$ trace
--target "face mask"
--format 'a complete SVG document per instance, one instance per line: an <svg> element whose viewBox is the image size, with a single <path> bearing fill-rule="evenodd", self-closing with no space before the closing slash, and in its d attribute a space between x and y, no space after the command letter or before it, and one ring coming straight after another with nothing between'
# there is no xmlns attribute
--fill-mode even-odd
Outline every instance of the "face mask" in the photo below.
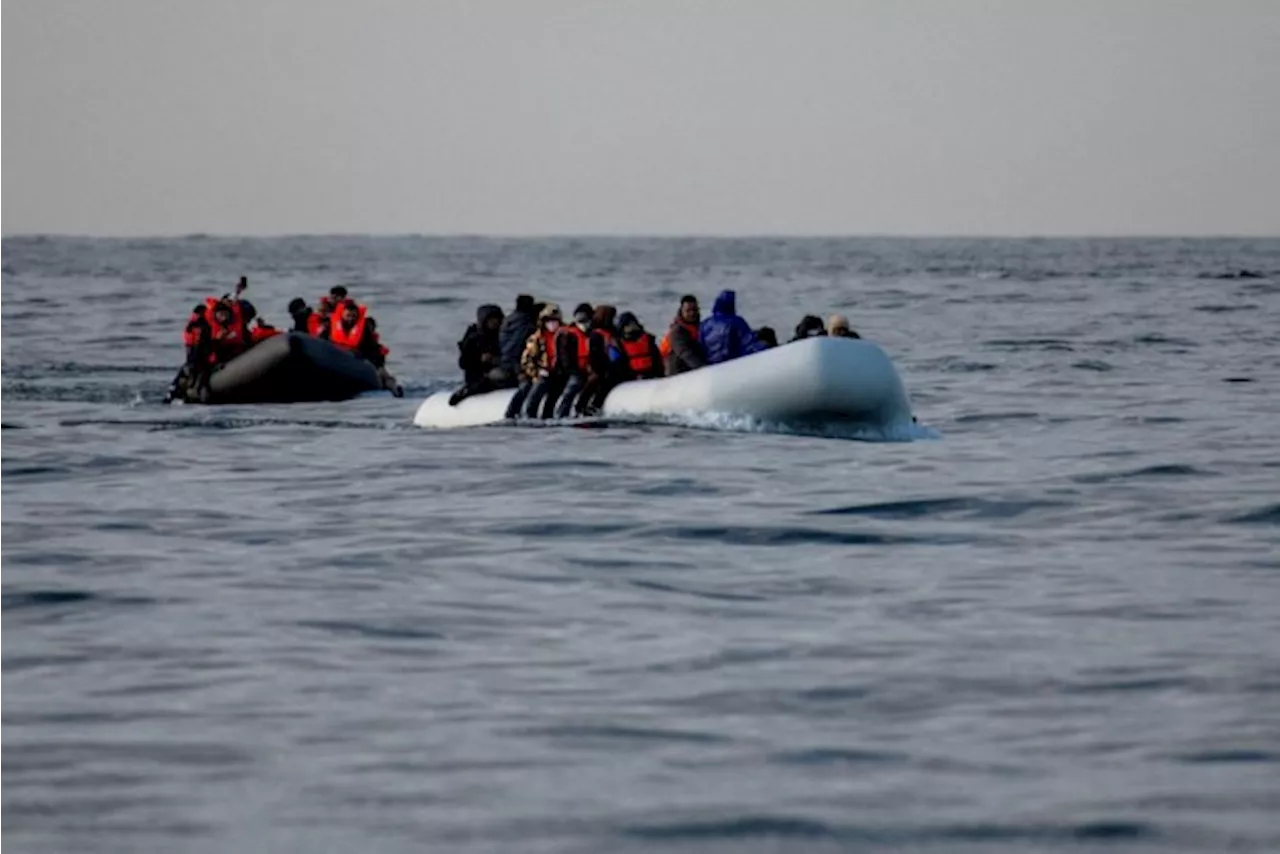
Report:
<svg viewBox="0 0 1280 854"><path fill-rule="evenodd" d="M591 319L589 316L577 315L575 318L576 323L581 326L585 326L589 324Z"/></svg>
<svg viewBox="0 0 1280 854"><path fill-rule="evenodd" d="M553 332L557 331L560 326L560 320L549 319L545 321L545 327L547 331Z"/></svg>

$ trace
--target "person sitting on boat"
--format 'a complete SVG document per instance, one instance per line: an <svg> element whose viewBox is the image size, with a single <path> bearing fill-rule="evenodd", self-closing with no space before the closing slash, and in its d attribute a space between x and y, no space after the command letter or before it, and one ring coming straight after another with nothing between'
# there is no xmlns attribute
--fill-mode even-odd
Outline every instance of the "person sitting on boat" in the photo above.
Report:
<svg viewBox="0 0 1280 854"><path fill-rule="evenodd" d="M249 345L243 324L236 316L233 304L223 301L217 301L213 308L210 325L208 364L212 366L226 363L245 351Z"/></svg>
<svg viewBox="0 0 1280 854"><path fill-rule="evenodd" d="M846 316L839 314L834 314L829 317L827 324L828 334L833 337L858 338L862 337L857 332L851 329L849 321Z"/></svg>
<svg viewBox="0 0 1280 854"><path fill-rule="evenodd" d="M518 381L521 375L521 359L526 343L537 327L537 313L533 296L522 294L517 297L514 311L505 317L499 332L500 365L506 375Z"/></svg>
<svg viewBox="0 0 1280 854"><path fill-rule="evenodd" d="M295 298L287 305L287 310L293 321L292 331L311 335L319 337L322 328L325 324L323 319L301 298Z"/></svg>
<svg viewBox="0 0 1280 854"><path fill-rule="evenodd" d="M330 288L329 295L331 301L335 306L340 305L348 299L349 293L347 288L343 285L339 284Z"/></svg>
<svg viewBox="0 0 1280 854"><path fill-rule="evenodd" d="M468 327L462 339L458 343L459 353L458 366L464 371L464 385L451 396L450 405L455 406L468 396L488 392L500 387L500 367L501 353L498 334L503 321L503 313L497 305L486 304L478 307L476 323Z"/></svg>
<svg viewBox="0 0 1280 854"><path fill-rule="evenodd" d="M633 312L623 312L618 319L621 348L626 357L626 367L628 378L637 379L661 378L664 374L663 360L657 343L653 335L647 332Z"/></svg>
<svg viewBox="0 0 1280 854"><path fill-rule="evenodd" d="M254 326L250 329L249 338L250 347L276 335L281 334L281 330L271 325L261 317L257 317Z"/></svg>
<svg viewBox="0 0 1280 854"><path fill-rule="evenodd" d="M623 352L619 344L615 327L616 309L613 305L599 305L594 309L588 341L588 357L587 376L577 402L576 410L578 415L592 415L596 414L610 390L619 383L625 381L629 374Z"/></svg>
<svg viewBox="0 0 1280 854"><path fill-rule="evenodd" d="M825 336L828 334L821 318L813 315L806 315L795 328L795 334L792 341L796 341L811 337Z"/></svg>
<svg viewBox="0 0 1280 854"><path fill-rule="evenodd" d="M548 303L538 312L537 327L527 340L521 358L521 380L516 394L509 405L505 417L513 418L522 413L532 418L549 417L552 403L548 403L545 412L540 412L540 408L547 399L547 393L553 382L552 373L555 364L556 344L561 324L561 313L556 303Z"/></svg>
<svg viewBox="0 0 1280 854"><path fill-rule="evenodd" d="M700 336L700 311L698 301L693 295L685 295L681 300L677 314L659 345L659 349L664 361L664 373L669 376L700 368L706 364L706 354Z"/></svg>
<svg viewBox="0 0 1280 854"><path fill-rule="evenodd" d="M700 329L700 337L706 353L706 364L714 365L757 352L765 348L744 319L736 313L736 293L732 290L724 290L717 297L713 306L713 315L702 322Z"/></svg>
<svg viewBox="0 0 1280 854"><path fill-rule="evenodd" d="M775 348L779 346L775 330L771 327L765 326L755 331L756 338L767 348Z"/></svg>
<svg viewBox="0 0 1280 854"><path fill-rule="evenodd" d="M249 324L257 315L256 307L241 295L248 289L247 277L242 275L235 286L233 292L222 296L221 301L227 303L231 308L237 320L242 326L242 331L247 338L249 334Z"/></svg>
<svg viewBox="0 0 1280 854"><path fill-rule="evenodd" d="M380 342L375 319L369 315L365 306L357 304L354 300L347 299L334 309L327 326L320 329L321 336L374 365L383 388L390 390L397 397L403 396L403 390L386 368L386 357L390 351Z"/></svg>
<svg viewBox="0 0 1280 854"><path fill-rule="evenodd" d="M562 327L557 337L556 354L552 376L555 381L548 389L548 397L554 401L554 415L558 418L566 418L587 380L589 368L589 337L592 327L593 307L587 303L581 303L574 310L574 322Z"/></svg>

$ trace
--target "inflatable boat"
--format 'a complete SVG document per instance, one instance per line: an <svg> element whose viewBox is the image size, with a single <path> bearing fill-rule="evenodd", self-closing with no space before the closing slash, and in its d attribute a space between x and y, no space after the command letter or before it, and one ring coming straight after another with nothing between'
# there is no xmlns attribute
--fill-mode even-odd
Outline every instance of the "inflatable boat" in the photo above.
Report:
<svg viewBox="0 0 1280 854"><path fill-rule="evenodd" d="M636 419L710 415L737 416L764 423L802 425L839 423L887 430L912 423L910 401L892 361L877 345L861 339L818 337L795 342L727 362L670 377L626 382L613 389L605 400L602 413L605 418ZM420 405L413 422L425 428L457 428L502 422L515 390L500 390L463 399L457 406L449 406L449 392L435 393Z"/></svg>
<svg viewBox="0 0 1280 854"><path fill-rule="evenodd" d="M296 332L287 332L267 338L213 371L206 384L198 389L179 385L171 393L175 399L208 404L251 403L285 403L347 400L361 393L384 388L383 380L373 365L329 341Z"/></svg>

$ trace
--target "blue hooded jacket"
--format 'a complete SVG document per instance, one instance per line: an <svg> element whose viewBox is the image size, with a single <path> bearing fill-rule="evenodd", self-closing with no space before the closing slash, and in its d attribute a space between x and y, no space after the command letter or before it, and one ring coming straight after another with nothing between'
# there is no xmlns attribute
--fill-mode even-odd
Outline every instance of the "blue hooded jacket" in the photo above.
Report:
<svg viewBox="0 0 1280 854"><path fill-rule="evenodd" d="M736 293L732 290L725 290L718 295L714 303L712 316L702 321L700 329L701 341L705 349L708 365L727 361L765 349L765 345L759 341L746 321L735 313Z"/></svg>

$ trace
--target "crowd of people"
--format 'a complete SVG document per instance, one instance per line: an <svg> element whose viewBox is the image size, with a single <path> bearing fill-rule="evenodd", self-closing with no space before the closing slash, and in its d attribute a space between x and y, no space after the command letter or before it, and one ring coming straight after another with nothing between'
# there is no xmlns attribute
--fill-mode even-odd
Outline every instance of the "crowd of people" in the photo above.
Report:
<svg viewBox="0 0 1280 854"><path fill-rule="evenodd" d="M210 297L194 307L184 330L186 360L170 389L170 400L190 391L197 398L214 370L263 341L284 331L267 323L244 294L248 287L247 277L241 276L233 291L220 297ZM294 298L286 307L293 322L291 330L328 340L375 366L384 386L397 394L403 393L386 369L386 357L389 351L379 339L376 322L365 306L350 298L346 287L337 284L318 300L314 309L301 298Z"/></svg>
<svg viewBox="0 0 1280 854"><path fill-rule="evenodd" d="M541 418L596 414L610 390L622 382L674 375L745 356L779 344L775 331L767 326L755 330L737 313L736 292L727 289L717 296L710 316L704 319L696 296L682 296L676 315L659 342L631 311L619 314L613 305L577 304L567 321L555 303L538 303L530 295L519 295L513 312L505 315L498 305L483 305L478 309L476 319L459 342L459 363L465 382L449 399L455 406L467 397L503 388L517 388L505 415ZM817 316L805 316L795 330L794 340L821 335L858 338L845 316L833 315L826 324Z"/></svg>

